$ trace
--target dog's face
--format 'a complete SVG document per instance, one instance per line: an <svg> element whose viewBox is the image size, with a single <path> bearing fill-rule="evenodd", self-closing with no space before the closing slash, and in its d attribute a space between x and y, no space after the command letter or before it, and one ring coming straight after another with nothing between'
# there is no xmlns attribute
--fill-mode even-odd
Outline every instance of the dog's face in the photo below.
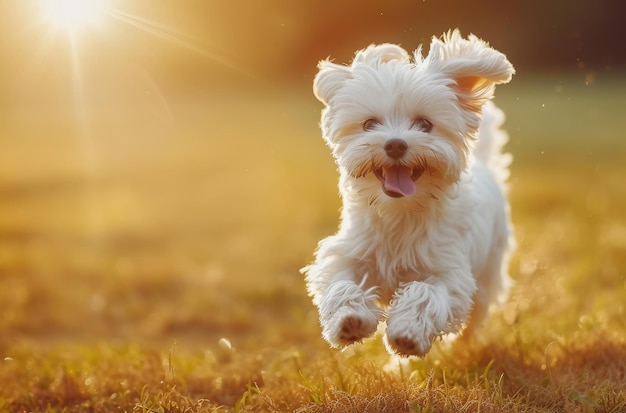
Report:
<svg viewBox="0 0 626 413"><path fill-rule="evenodd" d="M466 41L455 31L440 39L433 39L429 55L424 59L419 48L411 61L406 51L398 46L387 44L373 46L358 52L351 66L340 66L327 61L322 62L314 83L314 93L326 106L322 114L322 128L324 137L332 150L351 196L365 197L370 204L401 202L408 204L416 198L437 198L439 193L458 180L462 172L468 166L483 103L492 97L495 84L508 81L513 73L513 68L504 56L473 36Z"/></svg>

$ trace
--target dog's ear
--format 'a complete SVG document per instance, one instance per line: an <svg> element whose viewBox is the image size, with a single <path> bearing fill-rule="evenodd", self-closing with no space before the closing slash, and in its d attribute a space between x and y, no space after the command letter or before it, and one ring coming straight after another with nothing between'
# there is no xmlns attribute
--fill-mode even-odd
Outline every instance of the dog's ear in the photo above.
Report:
<svg viewBox="0 0 626 413"><path fill-rule="evenodd" d="M361 64L369 64L384 63L393 60L409 61L409 55L404 49L397 45L385 43L378 45L371 45L364 49L357 52L352 62L351 66L344 66L335 64L328 60L321 61L318 65L319 70L314 80L313 90L315 95L318 100L327 105L332 98L342 86L343 82L351 77L352 69Z"/></svg>
<svg viewBox="0 0 626 413"><path fill-rule="evenodd" d="M409 61L409 54L401 47L397 45L388 43L377 45L371 45L364 49L357 52L353 61L353 66L360 63L369 64L380 62L381 63L385 63L392 60Z"/></svg>
<svg viewBox="0 0 626 413"><path fill-rule="evenodd" d="M452 86L455 91L462 106L475 112L480 112L484 103L493 97L495 85L509 82L515 71L512 65L503 54L490 47L487 43L472 34L466 39L462 38L458 30L454 30L443 35L441 39L433 38L429 54L423 63L427 70L439 72L450 77L455 82Z"/></svg>
<svg viewBox="0 0 626 413"><path fill-rule="evenodd" d="M350 67L340 65L333 63L328 60L323 60L318 65L319 70L314 79L313 86L314 95L315 95L317 99L326 105L328 105L333 96L338 92L345 80L349 79L351 75L351 71Z"/></svg>

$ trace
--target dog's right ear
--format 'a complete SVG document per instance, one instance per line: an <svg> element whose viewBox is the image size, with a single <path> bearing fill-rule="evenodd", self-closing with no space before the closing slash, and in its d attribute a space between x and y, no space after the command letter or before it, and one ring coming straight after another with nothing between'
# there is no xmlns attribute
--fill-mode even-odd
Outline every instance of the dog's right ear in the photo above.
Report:
<svg viewBox="0 0 626 413"><path fill-rule="evenodd" d="M350 67L339 65L326 60L323 60L318 65L319 70L314 79L313 86L313 90L316 98L326 105L328 105L330 101L342 87L343 82L351 77L351 71Z"/></svg>
<svg viewBox="0 0 626 413"><path fill-rule="evenodd" d="M484 103L492 98L494 94L495 85L509 82L515 71L505 55L490 47L487 43L472 34L466 39L463 39L458 29L444 34L441 39L433 38L428 56L423 62L428 70L449 76L453 81L453 88L461 105L465 108L476 113L480 113Z"/></svg>

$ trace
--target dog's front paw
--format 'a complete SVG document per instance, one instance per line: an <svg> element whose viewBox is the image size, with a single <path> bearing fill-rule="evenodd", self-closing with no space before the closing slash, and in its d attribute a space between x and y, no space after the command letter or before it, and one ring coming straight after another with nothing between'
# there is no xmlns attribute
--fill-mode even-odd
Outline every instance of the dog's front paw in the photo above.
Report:
<svg viewBox="0 0 626 413"><path fill-rule="evenodd" d="M343 347L358 342L372 335L376 330L378 322L376 315L367 308L363 308L358 312L346 306L333 315L323 327L323 338L334 347Z"/></svg>
<svg viewBox="0 0 626 413"><path fill-rule="evenodd" d="M413 282L406 285L397 292L391 307L388 312L387 326L385 340L386 347L391 352L403 356L418 356L423 357L431 348L434 341L442 335L455 331L456 327L447 294L445 290L426 283L418 282Z"/></svg>
<svg viewBox="0 0 626 413"><path fill-rule="evenodd" d="M320 321L322 328L322 334L325 340L333 347L342 347L357 342L372 335L376 330L380 316L380 311L375 304L376 297L372 290L363 291L361 287L353 282L344 280L333 283L328 289L320 305Z"/></svg>
<svg viewBox="0 0 626 413"><path fill-rule="evenodd" d="M395 354L406 357L413 356L424 357L430 350L433 343L437 337L437 335L432 335L428 337L412 334L410 330L398 331L390 330L388 326L385 338L385 345L388 351Z"/></svg>

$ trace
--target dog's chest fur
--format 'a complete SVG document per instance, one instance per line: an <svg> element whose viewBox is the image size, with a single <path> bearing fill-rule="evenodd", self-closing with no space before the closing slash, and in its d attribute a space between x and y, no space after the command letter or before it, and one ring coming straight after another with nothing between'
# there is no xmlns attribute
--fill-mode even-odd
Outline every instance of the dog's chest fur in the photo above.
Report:
<svg viewBox="0 0 626 413"><path fill-rule="evenodd" d="M450 245L445 245L446 241L463 238L466 232L464 222L448 222L446 214L437 213L436 209L421 211L408 211L380 216L371 208L358 222L351 223L353 240L358 241L358 251L354 252L360 256L359 262L362 267L357 273L365 276L364 287L376 287L382 304L388 304L397 288L405 282L414 281L423 281L443 271L450 264L445 262L446 252ZM450 208L449 200L438 200L436 205L439 210Z"/></svg>

